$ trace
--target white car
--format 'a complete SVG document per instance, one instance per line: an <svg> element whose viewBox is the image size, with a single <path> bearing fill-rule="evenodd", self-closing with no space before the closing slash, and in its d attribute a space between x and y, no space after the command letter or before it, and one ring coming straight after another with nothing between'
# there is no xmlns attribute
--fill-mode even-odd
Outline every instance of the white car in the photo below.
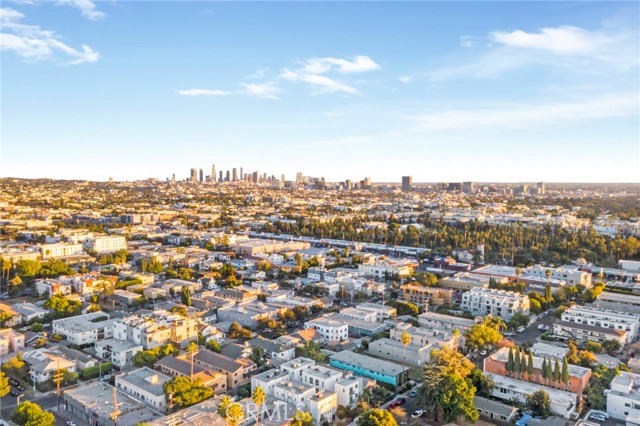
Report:
<svg viewBox="0 0 640 426"><path fill-rule="evenodd" d="M526 328L524 326L520 326L515 330L520 333L525 331Z"/></svg>
<svg viewBox="0 0 640 426"><path fill-rule="evenodd" d="M65 423L69 426L77 426L77 423L74 421L68 421Z"/></svg>
<svg viewBox="0 0 640 426"><path fill-rule="evenodd" d="M481 356L486 356L488 352L486 351L488 350L482 350L480 353Z"/></svg>
<svg viewBox="0 0 640 426"><path fill-rule="evenodd" d="M592 419L602 422L606 421L606 420L605 416L599 413L591 413L589 417Z"/></svg>
<svg viewBox="0 0 640 426"><path fill-rule="evenodd" d="M417 410L410 416L413 418L418 418L424 415L425 413L425 411L421 409Z"/></svg>

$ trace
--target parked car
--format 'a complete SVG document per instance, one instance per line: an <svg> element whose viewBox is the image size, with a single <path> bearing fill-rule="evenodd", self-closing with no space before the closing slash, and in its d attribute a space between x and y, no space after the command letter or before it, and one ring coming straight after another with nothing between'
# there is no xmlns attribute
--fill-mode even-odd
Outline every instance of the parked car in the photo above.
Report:
<svg viewBox="0 0 640 426"><path fill-rule="evenodd" d="M20 395L20 391L19 393L16 389L11 389L10 394L15 397L19 396Z"/></svg>
<svg viewBox="0 0 640 426"><path fill-rule="evenodd" d="M418 418L424 415L425 413L425 411L421 409L420 409L418 410L417 410L413 413L412 413L411 417L414 418Z"/></svg>
<svg viewBox="0 0 640 426"><path fill-rule="evenodd" d="M526 328L524 326L520 326L515 330L520 333L525 331Z"/></svg>
<svg viewBox="0 0 640 426"><path fill-rule="evenodd" d="M605 416L599 413L591 413L589 417L592 419L602 422L606 421L606 420Z"/></svg>
<svg viewBox="0 0 640 426"><path fill-rule="evenodd" d="M488 352L487 350L482 350L480 353L481 356L486 356Z"/></svg>
<svg viewBox="0 0 640 426"><path fill-rule="evenodd" d="M417 396L417 392L416 390L412 390L410 393L411 398L412 397L416 397Z"/></svg>
<svg viewBox="0 0 640 426"><path fill-rule="evenodd" d="M545 325L543 324L539 324L537 328L539 329L537 330L544 331L545 329Z"/></svg>
<svg viewBox="0 0 640 426"><path fill-rule="evenodd" d="M77 426L77 423L74 421L68 421L65 423L69 426Z"/></svg>

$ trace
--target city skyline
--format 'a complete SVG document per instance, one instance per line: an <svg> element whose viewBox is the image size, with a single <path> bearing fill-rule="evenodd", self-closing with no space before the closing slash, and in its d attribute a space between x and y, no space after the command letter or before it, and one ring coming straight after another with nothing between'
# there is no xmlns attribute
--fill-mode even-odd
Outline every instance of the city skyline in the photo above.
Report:
<svg viewBox="0 0 640 426"><path fill-rule="evenodd" d="M256 170L294 180L298 171L334 182L370 177L373 182L400 182L401 176L411 175L414 182L640 182L639 64L639 5L625 2L480 3L313 3L99 2L83 1L33 2L3 1L0 17L2 24L2 144L0 154L0 177L134 180L152 177L185 179L194 166L208 175L214 162L219 171L243 167L245 175Z"/></svg>

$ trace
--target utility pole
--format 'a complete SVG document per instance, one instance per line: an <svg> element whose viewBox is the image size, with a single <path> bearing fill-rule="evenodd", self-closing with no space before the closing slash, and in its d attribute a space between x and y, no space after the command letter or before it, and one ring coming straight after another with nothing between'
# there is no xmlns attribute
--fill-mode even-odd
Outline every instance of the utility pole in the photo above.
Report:
<svg viewBox="0 0 640 426"><path fill-rule="evenodd" d="M60 392L61 386L62 374L60 370L60 360L58 357L57 364L57 368L55 380L57 384L56 405L57 408L59 408L59 402Z"/></svg>
<svg viewBox="0 0 640 426"><path fill-rule="evenodd" d="M117 426L117 418L119 414L119 412L117 408L117 392L115 387L113 387L113 408L112 417L114 425L115 426Z"/></svg>

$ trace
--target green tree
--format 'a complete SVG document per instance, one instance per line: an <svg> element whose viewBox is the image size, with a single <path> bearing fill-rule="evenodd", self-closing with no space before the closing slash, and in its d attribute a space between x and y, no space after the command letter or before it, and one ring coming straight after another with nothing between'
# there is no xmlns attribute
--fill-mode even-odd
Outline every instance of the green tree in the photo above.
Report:
<svg viewBox="0 0 640 426"><path fill-rule="evenodd" d="M82 302L69 300L65 295L61 294L54 294L45 302L45 307L54 311L54 317L61 318L80 314L82 309Z"/></svg>
<svg viewBox="0 0 640 426"><path fill-rule="evenodd" d="M262 387L261 386L257 386L252 393L252 399L257 408L256 409L257 413L256 414L256 425L260 424L259 423L260 413L260 407L265 403L266 395Z"/></svg>
<svg viewBox="0 0 640 426"><path fill-rule="evenodd" d="M397 422L393 416L389 411L375 408L368 410L361 414L357 421L357 426L397 426ZM295 425L298 426L303 426L301 425Z"/></svg>
<svg viewBox="0 0 640 426"><path fill-rule="evenodd" d="M496 329L480 324L476 324L466 333L467 343L468 346L474 349L486 348L489 345L495 345L504 338Z"/></svg>
<svg viewBox="0 0 640 426"><path fill-rule="evenodd" d="M181 300L182 304L188 307L192 305L191 298L191 292L189 287L187 286L182 286L181 295Z"/></svg>
<svg viewBox="0 0 640 426"><path fill-rule="evenodd" d="M547 383L546 382L548 378L547 373L547 358L545 357L544 356L543 361L541 368L541 375L543 379L543 383Z"/></svg>
<svg viewBox="0 0 640 426"><path fill-rule="evenodd" d="M557 386L560 382L561 378L561 374L560 365L558 359L559 358L555 358L554 368L553 373L553 380L556 384Z"/></svg>
<svg viewBox="0 0 640 426"><path fill-rule="evenodd" d="M0 372L0 398L4 397L5 396L9 393L10 389L10 385L8 381L8 379L5 373L1 371Z"/></svg>
<svg viewBox="0 0 640 426"><path fill-rule="evenodd" d="M506 370L509 376L514 372L514 360L515 362L513 347L509 349L508 359L506 365Z"/></svg>
<svg viewBox="0 0 640 426"><path fill-rule="evenodd" d="M513 315L509 321L508 324L512 329L515 329L521 326L525 327L529 325L530 320L529 316L518 312Z"/></svg>
<svg viewBox="0 0 640 426"><path fill-rule="evenodd" d="M0 312L0 327L5 327L5 324L14 316L6 312Z"/></svg>
<svg viewBox="0 0 640 426"><path fill-rule="evenodd" d="M563 357L562 369L561 374L561 379L565 386L565 387L568 385L570 377L569 374L568 362L566 357Z"/></svg>
<svg viewBox="0 0 640 426"><path fill-rule="evenodd" d="M215 340L216 339L212 339L205 343L206 350L207 349L208 349L214 352L219 353L221 352L221 348L220 343Z"/></svg>
<svg viewBox="0 0 640 426"><path fill-rule="evenodd" d="M173 402L179 407L187 407L198 403L213 396L213 389L207 386L203 386L199 380L192 381L189 377L179 376L163 384L163 389L166 396L173 395Z"/></svg>
<svg viewBox="0 0 640 426"><path fill-rule="evenodd" d="M528 380L531 380L535 371L534 366L533 356L531 351L530 350L528 354L527 367L527 372Z"/></svg>
<svg viewBox="0 0 640 426"><path fill-rule="evenodd" d="M492 379L487 376L478 368L474 368L471 373L469 377L471 383L476 390L476 394L480 396L486 397L490 397L495 385Z"/></svg>
<svg viewBox="0 0 640 426"><path fill-rule="evenodd" d="M455 374L445 377L440 386L439 393L439 404L443 411L444 422L453 422L457 421L458 417L463 416L468 422L474 422L479 418L479 414L473 403L476 389L469 385L468 381Z"/></svg>
<svg viewBox="0 0 640 426"><path fill-rule="evenodd" d="M260 367L264 365L265 363L265 356L264 351L261 347L257 347L257 346L252 348L252 352L249 358L256 363L256 365Z"/></svg>
<svg viewBox="0 0 640 426"><path fill-rule="evenodd" d="M514 349L514 358L513 373L514 371L516 377L518 377L520 371L521 359L520 352L518 348Z"/></svg>
<svg viewBox="0 0 640 426"><path fill-rule="evenodd" d="M55 418L53 414L47 411L43 411L39 405L32 402L27 401L20 403L10 418L15 423L20 426L54 426L55 422Z"/></svg>
<svg viewBox="0 0 640 426"><path fill-rule="evenodd" d="M548 393L542 389L541 389L526 397L526 404L528 409L531 410L532 414L537 417L541 417L545 418L551 415L551 402Z"/></svg>

